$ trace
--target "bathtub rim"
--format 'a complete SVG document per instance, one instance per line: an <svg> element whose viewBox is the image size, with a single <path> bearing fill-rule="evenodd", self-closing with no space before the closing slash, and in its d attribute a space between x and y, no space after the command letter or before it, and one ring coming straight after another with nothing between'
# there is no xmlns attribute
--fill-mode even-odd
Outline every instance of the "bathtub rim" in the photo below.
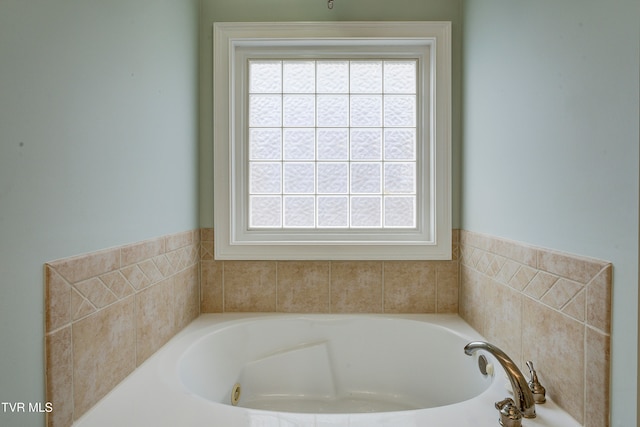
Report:
<svg viewBox="0 0 640 427"><path fill-rule="evenodd" d="M171 376L181 378L181 374L185 359L191 358L193 349L201 345L207 346L206 342L218 333L262 321L292 321L347 322L351 320L365 321L369 319L386 322L411 322L413 326L421 324L425 324L439 333L451 335L465 343L482 338L479 333L472 328L457 315L453 314L389 314L367 313L358 314L340 313L325 314L321 313L251 313L247 315L235 313L231 315L225 314L222 320L217 313L202 320L206 325L184 336L185 344L183 353L176 360L176 366L171 362L166 364L167 371L171 371ZM489 379L489 384L477 394L469 398L465 398L444 404L439 404L433 407L404 409L396 411L379 411L379 413L415 410L423 410L454 405L467 400L475 398L490 389L497 377L493 376ZM230 405L230 402L216 400L208 398L191 388L180 378L178 385L185 392L215 404ZM268 412L284 412L303 415L309 412L264 410ZM460 344L459 350L462 355L464 344ZM482 382L480 372L476 381ZM340 412L335 413L329 412L327 414L340 415ZM269 356L272 352L268 351L264 355ZM168 379L175 384L174 378ZM279 349L275 349L274 353L279 353ZM365 412L354 412L353 415ZM473 359L478 359L474 354ZM230 393L233 380L229 389ZM237 406L250 409L239 405Z"/></svg>

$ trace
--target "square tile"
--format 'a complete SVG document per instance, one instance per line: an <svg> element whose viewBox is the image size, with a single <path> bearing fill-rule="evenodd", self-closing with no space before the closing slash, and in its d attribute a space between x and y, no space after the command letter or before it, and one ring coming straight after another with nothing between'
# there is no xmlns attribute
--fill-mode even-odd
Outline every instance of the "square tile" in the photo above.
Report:
<svg viewBox="0 0 640 427"><path fill-rule="evenodd" d="M52 403L55 410L47 415L47 427L66 427L71 425L73 421L74 402L73 391L73 359L72 336L71 326L69 326L46 336L46 400Z"/></svg>
<svg viewBox="0 0 640 427"><path fill-rule="evenodd" d="M73 355L73 392L74 414L76 420L110 391L117 384L134 370L136 365L135 358L136 353L135 344L136 334L134 297L129 297L73 324L72 329Z"/></svg>
<svg viewBox="0 0 640 427"><path fill-rule="evenodd" d="M326 313L330 311L330 262L326 261L279 261L277 265L277 310L281 312Z"/></svg>
<svg viewBox="0 0 640 427"><path fill-rule="evenodd" d="M172 277L159 283L140 292L135 295L136 317L135 321L136 329L136 337L137 355L136 362L138 366L154 353L174 335L177 330L176 326L174 302L174 278Z"/></svg>
<svg viewBox="0 0 640 427"><path fill-rule="evenodd" d="M385 261L383 265L384 269L384 311L388 313L434 313L436 309L437 271L436 263L427 261Z"/></svg>
<svg viewBox="0 0 640 427"><path fill-rule="evenodd" d="M200 266L201 308L201 312L206 313L219 313L224 311L223 273L223 268L224 262L220 261L208 261L202 260Z"/></svg>
<svg viewBox="0 0 640 427"><path fill-rule="evenodd" d="M224 311L241 312L276 312L276 261L224 261Z"/></svg>
<svg viewBox="0 0 640 427"><path fill-rule="evenodd" d="M382 262L372 261L336 261L331 263L331 311L338 313L357 313L361 312L378 313L382 312L383 308L382 281Z"/></svg>
<svg viewBox="0 0 640 427"><path fill-rule="evenodd" d="M585 351L584 347L585 333L585 328L582 323L565 316L538 302L525 298L522 313L522 336L527 344L523 346L523 358L521 364L522 370L524 360L533 360L538 376L548 395L566 411L580 423L584 423L585 379Z"/></svg>

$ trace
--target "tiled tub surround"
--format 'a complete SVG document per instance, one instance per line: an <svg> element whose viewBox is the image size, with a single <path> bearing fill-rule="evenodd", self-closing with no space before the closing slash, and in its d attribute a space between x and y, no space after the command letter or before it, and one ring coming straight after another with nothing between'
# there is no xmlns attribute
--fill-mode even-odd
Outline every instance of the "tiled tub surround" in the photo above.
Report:
<svg viewBox="0 0 640 427"><path fill-rule="evenodd" d="M612 267L610 263L547 250L472 232L462 231L460 235L460 315L491 342L505 350L527 374L525 362L533 359L540 380L553 400L586 427L609 427L609 389Z"/></svg>
<svg viewBox="0 0 640 427"><path fill-rule="evenodd" d="M54 402L54 412L49 416L48 426L67 427L201 312L396 313L457 313L489 340L506 350L523 369L525 360L532 359L550 397L586 427L608 427L610 312L612 269L609 263L560 253L475 233L453 230L453 261L215 261L212 229L205 228L46 264L46 300L47 400Z"/></svg>
<svg viewBox="0 0 640 427"><path fill-rule="evenodd" d="M46 400L53 403L54 411L48 415L47 426L68 427L174 335L199 315L200 295L199 279L200 237L199 229L75 257L50 262L45 265L46 373Z"/></svg>
<svg viewBox="0 0 640 427"><path fill-rule="evenodd" d="M285 312L308 313L458 313L458 230L453 231L453 260L449 261L216 261L213 256L213 229L203 229L201 236L202 256L201 261L202 313L234 312Z"/></svg>

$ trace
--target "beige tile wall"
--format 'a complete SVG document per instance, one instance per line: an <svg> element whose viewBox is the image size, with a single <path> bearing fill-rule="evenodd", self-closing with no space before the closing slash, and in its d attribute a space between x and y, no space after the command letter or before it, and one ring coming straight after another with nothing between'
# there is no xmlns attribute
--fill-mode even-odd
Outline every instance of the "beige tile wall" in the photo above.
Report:
<svg viewBox="0 0 640 427"><path fill-rule="evenodd" d="M609 390L612 266L607 262L552 251L476 233L460 231L460 301L459 314L489 340L509 354L525 373L525 361L532 360L548 395L582 424L588 427L609 427Z"/></svg>
<svg viewBox="0 0 640 427"><path fill-rule="evenodd" d="M201 262L202 312L282 312L329 313L456 313L458 309L458 231L453 232L453 261L218 261L214 260L213 229L201 229Z"/></svg>
<svg viewBox="0 0 640 427"><path fill-rule="evenodd" d="M45 267L46 371L46 389L47 401L52 402L54 411L48 415L47 426L64 427L69 426L176 333L199 315L200 300L199 265L200 231L196 230L167 236L147 241L47 263Z"/></svg>

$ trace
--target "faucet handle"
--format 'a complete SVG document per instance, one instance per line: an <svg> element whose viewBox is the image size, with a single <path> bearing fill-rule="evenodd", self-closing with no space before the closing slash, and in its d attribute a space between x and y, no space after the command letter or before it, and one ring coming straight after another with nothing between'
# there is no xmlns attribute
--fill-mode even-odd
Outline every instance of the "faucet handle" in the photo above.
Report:
<svg viewBox="0 0 640 427"><path fill-rule="evenodd" d="M506 427L521 427L522 423L522 414L516 405L512 398L507 398L503 400L495 403L495 408L499 410L500 414L499 422L501 426Z"/></svg>
<svg viewBox="0 0 640 427"><path fill-rule="evenodd" d="M537 374L533 366L533 361L527 361L526 364L529 369L531 376L531 380L527 383L533 395L535 403L540 404L546 402L546 391L544 387L540 383L538 379Z"/></svg>

